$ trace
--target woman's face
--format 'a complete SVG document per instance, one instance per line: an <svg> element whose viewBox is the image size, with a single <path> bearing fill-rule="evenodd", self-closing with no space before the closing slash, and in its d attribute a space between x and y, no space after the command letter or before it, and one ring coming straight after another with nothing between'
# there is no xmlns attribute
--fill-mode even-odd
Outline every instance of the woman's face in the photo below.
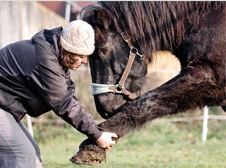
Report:
<svg viewBox="0 0 226 168"><path fill-rule="evenodd" d="M68 52L69 51L63 50L62 53L63 58L62 61L63 66L69 69L73 69L72 70L76 69L82 64L86 64L88 63L87 56L85 55L80 55Z"/></svg>

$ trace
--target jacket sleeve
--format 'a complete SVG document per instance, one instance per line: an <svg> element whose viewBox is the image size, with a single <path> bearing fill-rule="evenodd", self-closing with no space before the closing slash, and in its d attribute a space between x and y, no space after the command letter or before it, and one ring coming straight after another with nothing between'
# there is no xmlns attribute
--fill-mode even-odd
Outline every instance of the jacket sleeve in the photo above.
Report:
<svg viewBox="0 0 226 168"><path fill-rule="evenodd" d="M38 86L43 90L44 94L42 97L46 103L50 104L49 105L55 113L73 126L79 131L83 133L92 138L97 139L101 136L101 132L99 131L97 126L94 121L93 118L80 104L74 96L74 87L73 83L70 79L68 72L67 74L61 65L60 65L57 57L51 51L40 49L38 54L44 56L40 58L40 62L38 67L33 73L33 79Z"/></svg>

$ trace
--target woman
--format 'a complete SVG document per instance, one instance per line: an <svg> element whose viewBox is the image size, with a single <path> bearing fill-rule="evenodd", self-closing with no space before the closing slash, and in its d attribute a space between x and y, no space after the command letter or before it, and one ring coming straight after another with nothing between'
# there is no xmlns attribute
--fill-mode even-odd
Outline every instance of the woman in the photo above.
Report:
<svg viewBox="0 0 226 168"><path fill-rule="evenodd" d="M31 40L20 41L9 45L0 50L0 168L29 168L42 167L39 149L35 142L22 124L21 121L25 114L35 117L39 116L44 113L53 110L59 116L79 131L96 141L101 147L109 149L115 142L111 137L117 137L116 133L104 132L99 131L92 117L79 103L77 99L74 95L74 84L70 78L69 69L76 69L82 64L87 64L87 56L92 54L95 48L94 43L94 30L89 24L81 20L77 20L68 24L64 29L61 27L49 30L44 29L33 36Z"/></svg>

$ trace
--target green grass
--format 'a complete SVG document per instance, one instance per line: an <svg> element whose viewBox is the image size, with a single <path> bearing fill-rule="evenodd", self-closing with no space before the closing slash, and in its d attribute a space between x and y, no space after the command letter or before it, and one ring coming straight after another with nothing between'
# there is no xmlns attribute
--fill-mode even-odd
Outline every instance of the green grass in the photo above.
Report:
<svg viewBox="0 0 226 168"><path fill-rule="evenodd" d="M114 148L107 153L107 161L98 166L94 166L92 167L107 168L226 168L226 123L222 121L209 121L209 129L207 143L202 145L201 134L202 122L182 123L172 123L166 120L160 120L164 122L154 122L148 125L144 128L138 131L135 131L124 137L116 144ZM38 128L36 125L35 130L35 134L40 147L45 168L72 168L79 167L84 168L92 166L78 166L70 163L69 159L76 151L81 141L85 139L85 136L79 133L71 127L55 127L49 126Z"/></svg>

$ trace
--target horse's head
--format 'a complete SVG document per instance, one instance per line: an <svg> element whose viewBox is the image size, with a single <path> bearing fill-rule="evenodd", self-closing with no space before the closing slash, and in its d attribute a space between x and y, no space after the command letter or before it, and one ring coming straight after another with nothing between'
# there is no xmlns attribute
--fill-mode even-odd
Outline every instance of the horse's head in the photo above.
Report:
<svg viewBox="0 0 226 168"><path fill-rule="evenodd" d="M121 31L115 23L114 19L107 11L100 7L96 6L91 6L82 10L81 18L91 24L95 31L95 44L96 48L93 54L89 57L89 61L91 70L93 93L96 106L97 110L101 115L102 117L107 118L113 114L115 109L116 109L129 100L139 95L141 89L144 82L145 76L147 69L146 60L140 52L138 47L130 40L130 35L125 32Z"/></svg>

